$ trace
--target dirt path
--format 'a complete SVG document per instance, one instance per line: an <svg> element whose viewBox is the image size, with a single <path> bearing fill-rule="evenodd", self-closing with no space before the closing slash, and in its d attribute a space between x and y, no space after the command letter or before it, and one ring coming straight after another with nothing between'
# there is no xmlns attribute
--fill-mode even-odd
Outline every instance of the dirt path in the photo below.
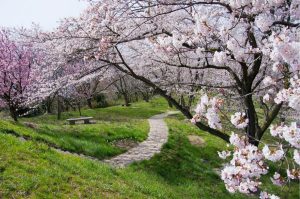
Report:
<svg viewBox="0 0 300 199"><path fill-rule="evenodd" d="M150 131L148 135L148 138L137 146L133 148L132 148L125 153L119 155L110 159L103 161L110 164L113 166L118 167L124 167L129 164L133 162L150 159L154 154L159 153L163 145L167 142L168 138L168 128L165 122L164 123L164 118L171 114L173 114L176 112L169 112L162 114L156 115L147 120L149 121L150 127Z"/></svg>

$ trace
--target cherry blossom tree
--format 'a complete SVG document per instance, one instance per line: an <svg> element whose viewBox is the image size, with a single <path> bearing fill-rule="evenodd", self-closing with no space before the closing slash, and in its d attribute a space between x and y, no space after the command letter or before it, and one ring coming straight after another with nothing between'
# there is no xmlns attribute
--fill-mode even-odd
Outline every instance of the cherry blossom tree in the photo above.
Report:
<svg viewBox="0 0 300 199"><path fill-rule="evenodd" d="M124 98L125 106L129 106L131 105L130 103L135 101L133 100L138 100L139 96L137 95L142 95L142 97L145 101L149 101L150 96L148 87L145 87L145 85L131 77L132 76L122 74L122 73L116 71L115 75L116 81L114 84L113 83L116 93Z"/></svg>
<svg viewBox="0 0 300 199"><path fill-rule="evenodd" d="M135 93L136 93L142 97L142 98L145 102L149 102L149 101L154 94L153 91L153 89L142 82L138 81L135 81L134 87Z"/></svg>
<svg viewBox="0 0 300 199"><path fill-rule="evenodd" d="M89 108L91 109L93 108L92 104L92 100L96 93L97 95L99 87L100 82L100 78L98 75L97 77L88 82L84 82L77 86L77 92L82 94L84 97L86 101Z"/></svg>
<svg viewBox="0 0 300 199"><path fill-rule="evenodd" d="M53 98L61 92L61 97L72 98L80 97L80 99L85 99L90 107L92 98L97 92L101 92L106 86L110 86L110 81L103 81L111 78L113 74L107 65L100 65L94 61L80 58L70 55L69 51L73 49L69 44L71 45L69 40L62 44L58 42L62 41L57 39L41 40L35 35L35 31L40 31L39 29L35 30L23 30L16 30L27 42L33 44L36 51L43 52L43 58L40 63L39 88L31 97L28 101L33 105L38 104L43 101ZM103 82L108 85L99 85Z"/></svg>
<svg viewBox="0 0 300 199"><path fill-rule="evenodd" d="M57 32L38 35L43 40L56 41L58 47L70 57L82 58L86 61L93 60L102 65L110 65L154 88L156 92L162 95L187 117L192 118L193 114L170 95L172 90L187 92L187 85L201 86L212 90L223 89L236 95L235 100L240 100L244 110L243 115L247 115L248 123L246 131L251 143L256 145L268 128L280 110L283 104L270 104L267 109L268 113L261 124L254 104L256 95L261 95L268 87L264 88L262 83L266 75L272 73L268 63L275 63L272 59L276 50L275 42L280 34L296 34L297 24L292 17L297 17L297 3L280 1L267 1L260 7L258 3L234 1L191 1L187 3L183 1L135 1L131 0L122 2L116 1L107 1L93 2L90 8L79 18L71 18L64 20ZM219 122L218 116L222 113L219 106L217 114L208 114L205 120L194 120L199 128L228 141L230 136L221 131L221 125L214 125ZM282 78L276 83L277 89L287 84L289 78ZM196 76L201 73L205 78L198 78L196 82L191 80L190 76ZM289 71L281 70L283 77L287 77ZM180 69L181 78L176 77L176 72Z"/></svg>
<svg viewBox="0 0 300 199"><path fill-rule="evenodd" d="M19 111L25 106L25 102L27 98L31 91L30 87L35 80L35 76L33 68L33 58L34 56L31 48L30 47L17 42L12 39L12 34L8 30L2 29L0 31L0 96L0 106L4 107L8 107L10 112L11 117L16 121L18 117Z"/></svg>
<svg viewBox="0 0 300 199"><path fill-rule="evenodd" d="M91 1L91 6L78 18L69 18L64 20L55 33L37 33L36 38L42 41L50 41L54 43L54 49L61 54L66 62L84 60L85 63L94 63L92 72L105 67L112 67L146 84L176 107L200 129L220 138L234 145L233 160L222 170L222 178L229 192L253 193L259 191L260 177L268 173L267 161L277 162L286 159L289 150L294 150L294 160L287 160L294 166L286 171L287 181L299 179L299 151L299 129L295 123L274 125L274 121L284 106L299 112L300 93L299 89L300 49L299 32L300 4L299 0L180 0L104 0L100 1ZM178 96L195 96L201 95L200 100L195 110L195 114L187 107L178 100ZM277 136L281 141L272 145L265 143L262 151L258 147L269 128L273 136ZM278 172L271 180L277 184L284 183ZM260 198L275 198L277 197L262 191ZM230 156L229 151L224 151L219 153L222 158ZM232 111L226 108L228 104L238 104ZM261 109L264 113L264 117L260 117L258 113ZM236 131L230 137L227 131Z"/></svg>

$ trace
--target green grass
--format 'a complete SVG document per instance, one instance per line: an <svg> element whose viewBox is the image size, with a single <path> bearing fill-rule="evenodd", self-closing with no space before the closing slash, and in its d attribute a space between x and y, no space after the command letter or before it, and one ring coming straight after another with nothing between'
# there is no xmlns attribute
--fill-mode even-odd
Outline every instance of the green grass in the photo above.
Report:
<svg viewBox="0 0 300 199"><path fill-rule="evenodd" d="M168 142L164 147L161 154L157 155L149 161L137 163L125 169L114 169L98 162L70 155L60 154L43 144L37 141L22 142L13 136L4 134L0 134L0 147L2 150L0 154L0 197L5 198L221 198L248 198L240 194L234 195L229 194L213 169L221 164L219 160L214 160L216 156L213 152L222 146L220 140L210 147L200 148L190 145L186 137L187 134L197 132L190 124L184 124L176 119L168 119L168 125L171 126L170 131L170 138ZM213 142L213 138L205 137L207 145Z"/></svg>
<svg viewBox="0 0 300 199"><path fill-rule="evenodd" d="M20 125L9 121L0 121L0 198L138 198L214 198L230 199L255 198L240 194L229 194L226 190L224 185L215 171L215 169L221 168L224 161L217 157L217 151L226 149L226 143L196 128L191 124L185 121L182 115L174 115L166 119L170 133L168 141L163 147L162 151L149 160L136 163L124 169L115 169L98 161L94 161L77 156L58 153L43 142L52 143L76 152L81 151L95 157L104 158L122 151L115 151L107 153L111 150L121 150L110 145L112 141L126 138L140 141L146 138L148 127L145 119L155 114L165 111L168 107L162 99L154 99L151 104L143 103L137 103L130 107L112 107L104 109L90 110L84 110L84 114L92 115L99 121L95 125L80 125L72 126L64 125L64 121L56 121L54 116L43 116L35 118L22 119ZM281 190L271 185L264 185L267 190L284 198L299 198L298 184L293 183L290 190ZM191 145L187 137L189 135L200 135L205 141L205 145L201 147ZM29 136L32 140L23 142L14 136L5 134L12 131L16 133ZM37 124L37 129L26 128L21 123L25 121L29 121ZM64 113L64 119L77 113ZM99 145L108 147L103 149L97 148ZM264 180L270 183L268 175ZM113 110L111 114L108 110Z"/></svg>
<svg viewBox="0 0 300 199"><path fill-rule="evenodd" d="M68 155L62 155L50 149L46 145L31 141L23 143L18 140L13 136L0 134L0 145L1 149L0 160L0 198L150 198L173 198L174 194L172 188L158 176L153 176L149 175L145 172L129 172L125 170L114 170L107 166L97 162Z"/></svg>
<svg viewBox="0 0 300 199"><path fill-rule="evenodd" d="M218 157L217 152L226 149L226 145L223 141L212 136L205 132L199 130L189 123L182 121L183 117L184 116L179 115L168 118L167 121L169 128L170 134L168 142L163 148L162 152L154 157L150 161L146 161L132 165L135 170L140 171L150 172L154 175L162 176L168 183L174 186L183 193L182 198L258 198L239 194L229 194L226 190L223 183L215 171L217 169L221 169L224 163L228 163L228 160L222 160ZM270 173L262 178L263 185L262 186L264 190L279 196L283 199L296 198L300 198L300 194L299 183L293 181L288 188L282 189L278 186L272 185L270 178L275 171L275 165L270 163ZM198 135L205 140L205 145L201 147L198 147L191 145L187 137L189 135Z"/></svg>
<svg viewBox="0 0 300 199"><path fill-rule="evenodd" d="M147 121L143 120L139 122L135 121L120 124L115 122L116 123L103 122L103 123L87 125L67 126L59 126L44 124L39 126L35 129L26 128L20 124L16 125L10 122L4 121L0 121L0 131L9 133L14 132L14 134L20 135L38 141L43 142L51 146L72 152L80 153L98 158L99 159L107 158L124 152L124 150L113 145L114 141L126 139L132 140L137 142L143 140L147 137L148 129L149 129Z"/></svg>
<svg viewBox="0 0 300 199"><path fill-rule="evenodd" d="M131 140L135 142L140 142L146 139L149 131L149 126L146 119L156 114L164 112L168 109L167 103L161 98L154 98L150 103L142 102L135 103L129 107L116 106L100 109L87 109L82 111L85 116L92 116L96 120L96 124L85 125L81 124L71 126L66 123L65 119L72 117L78 117L77 112L68 112L62 114L62 120L58 121L55 115L46 115L30 118L24 118L20 120L20 123L16 123L7 121L0 121L0 129L4 130L7 132L13 132L19 135L25 136L35 140L44 142L51 146L53 146L65 150L95 157L99 159L102 159L114 156L126 151L113 145L114 142L120 140ZM27 128L22 124L25 122L31 122L37 125L35 129Z"/></svg>
<svg viewBox="0 0 300 199"><path fill-rule="evenodd" d="M217 156L217 151L226 147L224 142L214 138L206 133L200 131L190 124L179 120L174 117L166 120L169 127L170 134L168 142L163 148L162 152L150 160L135 164L131 167L138 171L143 171L161 176L178 191L181 193L180 198L233 198L231 199L240 198L247 198L249 197L239 194L229 194L226 190L224 185L215 171L215 169L221 167L222 161ZM191 145L187 137L189 135L199 135L205 140L205 144L201 147Z"/></svg>

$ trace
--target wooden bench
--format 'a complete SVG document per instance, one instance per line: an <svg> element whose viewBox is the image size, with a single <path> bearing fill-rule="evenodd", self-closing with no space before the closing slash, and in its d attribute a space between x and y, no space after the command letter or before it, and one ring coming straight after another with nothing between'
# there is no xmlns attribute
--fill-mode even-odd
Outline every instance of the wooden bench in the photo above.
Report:
<svg viewBox="0 0 300 199"><path fill-rule="evenodd" d="M84 124L91 124L90 120L94 118L92 117L82 117L78 118L71 118L66 120L68 121L70 125L75 125L76 121L84 121Z"/></svg>

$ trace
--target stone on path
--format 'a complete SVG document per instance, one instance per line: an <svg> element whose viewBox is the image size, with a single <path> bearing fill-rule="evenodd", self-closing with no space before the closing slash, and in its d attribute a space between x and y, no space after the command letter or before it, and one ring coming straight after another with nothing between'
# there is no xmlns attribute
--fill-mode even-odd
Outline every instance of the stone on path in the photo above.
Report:
<svg viewBox="0 0 300 199"><path fill-rule="evenodd" d="M145 160L147 160L157 153L159 153L163 145L167 142L168 138L168 128L166 124L163 119L167 116L171 114L178 113L176 112L169 112L162 114L156 115L148 119L150 126L150 131L148 135L148 138L137 146L133 148L132 148L125 153L112 158L112 159L107 160L103 161L112 165L112 166L119 167L124 167L129 164L133 162Z"/></svg>

